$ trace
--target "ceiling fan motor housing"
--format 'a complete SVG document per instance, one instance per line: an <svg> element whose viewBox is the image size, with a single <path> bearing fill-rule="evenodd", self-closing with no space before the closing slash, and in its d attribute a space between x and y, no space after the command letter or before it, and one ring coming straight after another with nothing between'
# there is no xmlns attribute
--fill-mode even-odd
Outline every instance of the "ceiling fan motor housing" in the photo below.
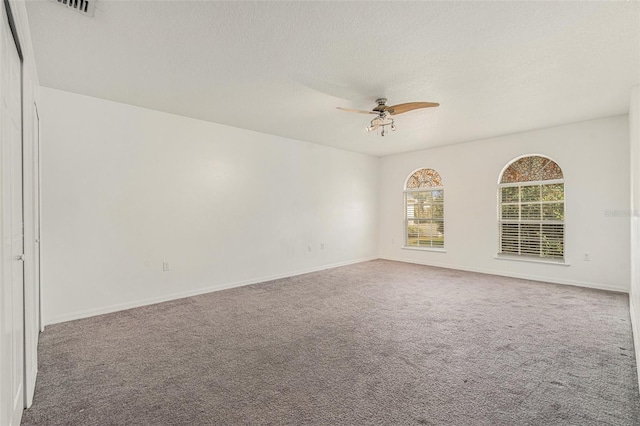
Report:
<svg viewBox="0 0 640 426"><path fill-rule="evenodd" d="M376 100L378 106L373 109L373 111L379 112L383 112L384 111L386 107L387 99L385 98L380 98Z"/></svg>

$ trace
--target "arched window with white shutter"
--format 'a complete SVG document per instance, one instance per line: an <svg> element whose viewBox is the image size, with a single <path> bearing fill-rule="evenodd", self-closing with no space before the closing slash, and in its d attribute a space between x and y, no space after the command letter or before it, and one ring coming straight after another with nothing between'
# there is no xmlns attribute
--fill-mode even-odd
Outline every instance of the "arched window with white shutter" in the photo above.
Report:
<svg viewBox="0 0 640 426"><path fill-rule="evenodd" d="M558 164L549 158L541 155L529 155L515 159L506 166L500 175L498 193L498 207L499 255L507 257L533 258L558 261L564 261L565 218L564 175Z"/></svg>
<svg viewBox="0 0 640 426"><path fill-rule="evenodd" d="M440 174L433 169L423 168L412 173L407 179L404 192L405 230L405 247L411 248L436 249L444 249L444 188Z"/></svg>

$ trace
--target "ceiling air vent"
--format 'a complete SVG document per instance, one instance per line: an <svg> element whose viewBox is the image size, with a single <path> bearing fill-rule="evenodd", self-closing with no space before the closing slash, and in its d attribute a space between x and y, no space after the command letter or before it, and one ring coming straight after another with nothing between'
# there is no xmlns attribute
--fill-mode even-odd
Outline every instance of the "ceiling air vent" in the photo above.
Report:
<svg viewBox="0 0 640 426"><path fill-rule="evenodd" d="M94 17L94 13L96 0L50 0L61 5L65 6L78 12L86 16Z"/></svg>

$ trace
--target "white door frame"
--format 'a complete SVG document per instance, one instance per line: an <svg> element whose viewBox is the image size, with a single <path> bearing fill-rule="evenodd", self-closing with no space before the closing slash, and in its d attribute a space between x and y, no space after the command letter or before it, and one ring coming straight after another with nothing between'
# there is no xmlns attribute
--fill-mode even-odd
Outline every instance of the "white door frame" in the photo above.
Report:
<svg viewBox="0 0 640 426"><path fill-rule="evenodd" d="M40 312L40 308L39 239L39 120L36 102L33 102L30 111L22 111L28 118L30 113L31 123L30 132L25 131L24 140L23 182L24 218L24 251L25 255L24 270L24 370L25 407L31 406L35 389L35 383L38 370L38 361L37 344L42 324ZM30 107L26 104L25 109Z"/></svg>
<svg viewBox="0 0 640 426"><path fill-rule="evenodd" d="M34 172L37 172L33 182L34 186L34 199L37 203L33 210L35 215L35 219L34 223L35 249L37 252L37 273L35 276L36 281L37 305L37 321L40 332L44 332L44 325L42 313L42 301L41 297L42 293L41 276L41 247L40 243L41 235L41 187L40 146L40 118L36 101L34 104L33 129L34 133L33 136L34 144L33 149L36 156L33 162Z"/></svg>

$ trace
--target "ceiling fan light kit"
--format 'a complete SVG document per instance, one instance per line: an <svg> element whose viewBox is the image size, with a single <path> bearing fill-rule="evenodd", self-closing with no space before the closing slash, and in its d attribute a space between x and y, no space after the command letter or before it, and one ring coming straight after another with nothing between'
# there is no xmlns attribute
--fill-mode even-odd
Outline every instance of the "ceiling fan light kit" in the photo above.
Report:
<svg viewBox="0 0 640 426"><path fill-rule="evenodd" d="M338 107L336 108L344 111L376 115L378 116L371 120L370 125L365 129L369 132L375 131L381 129L380 135L385 137L387 125L393 132L397 128L394 121L395 120L389 116L399 114L422 108L436 107L440 104L429 102L413 102L389 106L386 105L388 99L384 98L380 98L376 100L378 105L371 111L360 110Z"/></svg>
<svg viewBox="0 0 640 426"><path fill-rule="evenodd" d="M387 113L383 113L371 120L370 125L365 129L369 132L375 131L381 129L380 135L385 137L386 131L385 127L390 126L391 131L395 131L397 127L396 127L393 119L389 117Z"/></svg>

